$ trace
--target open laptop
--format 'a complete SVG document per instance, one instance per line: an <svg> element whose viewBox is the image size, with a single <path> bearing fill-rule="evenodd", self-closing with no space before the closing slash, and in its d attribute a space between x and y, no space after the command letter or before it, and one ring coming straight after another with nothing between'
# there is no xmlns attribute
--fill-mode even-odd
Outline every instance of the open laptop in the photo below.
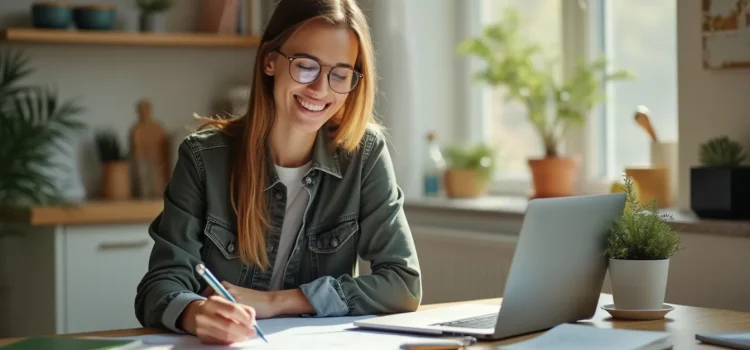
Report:
<svg viewBox="0 0 750 350"><path fill-rule="evenodd" d="M623 214L626 197L624 193L593 195L531 200L528 205L506 283L502 305L464 304L408 313L396 314L358 321L353 324L360 328L440 335L457 335L496 340L549 329L557 325L591 318L595 314L608 265L604 252L606 238L614 221Z"/></svg>

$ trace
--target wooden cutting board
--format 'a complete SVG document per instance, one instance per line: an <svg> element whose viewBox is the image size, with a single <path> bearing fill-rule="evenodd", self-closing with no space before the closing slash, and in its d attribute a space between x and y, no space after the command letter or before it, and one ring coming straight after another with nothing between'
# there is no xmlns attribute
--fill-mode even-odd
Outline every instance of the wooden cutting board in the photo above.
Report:
<svg viewBox="0 0 750 350"><path fill-rule="evenodd" d="M158 122L153 119L152 104L150 100L144 99L137 104L138 116L138 122L132 127L130 136L131 146L131 157L136 179L136 192L140 198L161 198L170 176L169 138L165 130Z"/></svg>

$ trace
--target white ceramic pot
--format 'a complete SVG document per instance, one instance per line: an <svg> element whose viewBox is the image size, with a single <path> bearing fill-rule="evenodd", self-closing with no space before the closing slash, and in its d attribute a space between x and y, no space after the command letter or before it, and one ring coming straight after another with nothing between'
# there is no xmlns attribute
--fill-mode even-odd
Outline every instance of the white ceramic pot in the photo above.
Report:
<svg viewBox="0 0 750 350"><path fill-rule="evenodd" d="M609 259L609 271L615 308L625 310L656 310L663 309L668 275L669 259L659 260L629 260Z"/></svg>

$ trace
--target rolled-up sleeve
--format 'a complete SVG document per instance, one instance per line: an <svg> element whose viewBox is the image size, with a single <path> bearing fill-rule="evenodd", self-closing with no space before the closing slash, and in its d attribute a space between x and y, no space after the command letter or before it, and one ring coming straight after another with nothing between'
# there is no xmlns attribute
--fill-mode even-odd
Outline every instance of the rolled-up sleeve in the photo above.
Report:
<svg viewBox="0 0 750 350"><path fill-rule="evenodd" d="M360 237L357 249L360 257L370 263L372 274L355 277L345 275L335 278L327 276L319 278L300 288L319 316L383 314L412 311L416 310L421 303L422 289L419 263L414 242L403 208L404 196L401 189L397 184L391 158L384 138L381 134L367 135L363 152L368 155L363 166L360 211Z"/></svg>
<svg viewBox="0 0 750 350"><path fill-rule="evenodd" d="M191 150L188 139L181 143L178 152L178 157L173 174L165 192L163 212L149 225L149 234L154 242L148 265L148 270L137 287L135 302L135 314L142 326L167 329L174 332L183 333L178 322L185 307L192 301L206 299L199 294L201 286L192 268L200 261L200 250L203 243L201 237L205 207L204 192L198 155Z"/></svg>

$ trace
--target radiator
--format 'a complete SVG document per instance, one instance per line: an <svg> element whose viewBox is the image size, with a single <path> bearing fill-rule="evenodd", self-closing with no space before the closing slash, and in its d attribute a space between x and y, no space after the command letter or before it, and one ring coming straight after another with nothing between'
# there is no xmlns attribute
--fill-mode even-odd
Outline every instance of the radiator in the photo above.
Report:
<svg viewBox="0 0 750 350"><path fill-rule="evenodd" d="M428 304L470 300L502 297L513 254L517 240L517 234L481 233L455 230L425 226L411 226L414 237L423 278L423 304Z"/></svg>

